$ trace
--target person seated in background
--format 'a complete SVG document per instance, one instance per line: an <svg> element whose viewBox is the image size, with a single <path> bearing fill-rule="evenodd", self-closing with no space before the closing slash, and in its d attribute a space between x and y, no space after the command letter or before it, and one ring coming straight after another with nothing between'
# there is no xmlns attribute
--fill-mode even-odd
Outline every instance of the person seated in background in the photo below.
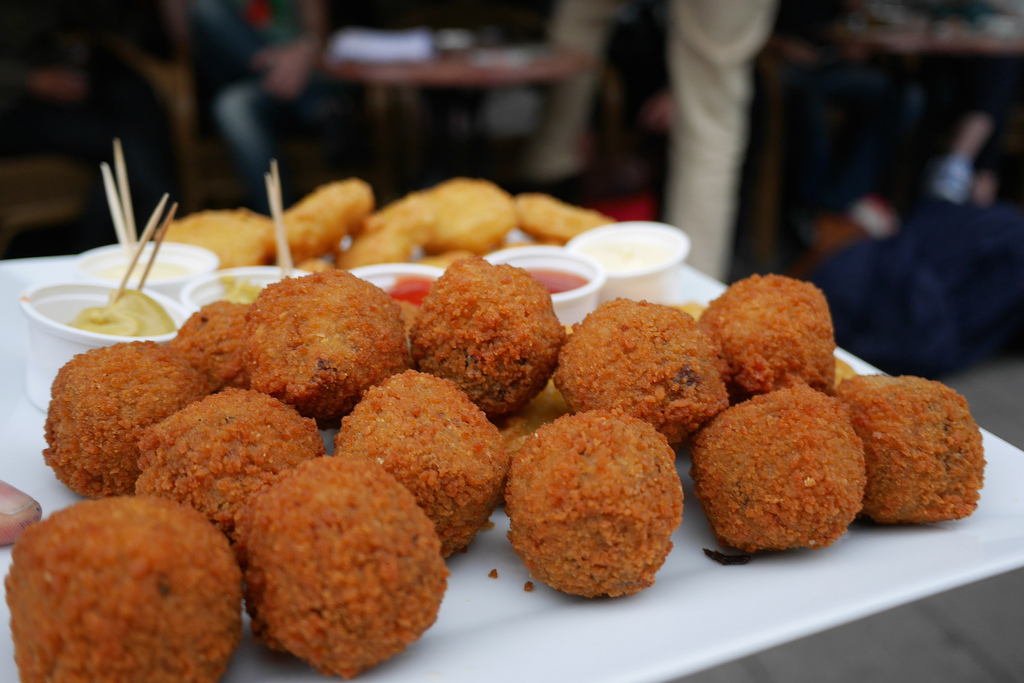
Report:
<svg viewBox="0 0 1024 683"><path fill-rule="evenodd" d="M164 193L175 194L174 165L166 114L150 85L135 71L104 48L103 37L111 32L152 52L168 49L158 16L147 2L32 0L3 0L0 4L0 136L0 157L14 157L47 153L69 156L95 168L95 183L75 232L75 243L66 246L69 253L115 242L115 236L98 165L113 158L113 138L121 139L135 211L144 221Z"/></svg>
<svg viewBox="0 0 1024 683"><path fill-rule="evenodd" d="M285 133L296 130L323 133L331 118L333 104L331 87L318 69L330 22L327 0L192 0L188 15L188 35L200 84L209 94L211 116L218 131L229 147L236 170L243 183L250 208L266 214L270 210L263 179L272 159L279 159L285 208L296 200L286 160L277 144Z"/></svg>

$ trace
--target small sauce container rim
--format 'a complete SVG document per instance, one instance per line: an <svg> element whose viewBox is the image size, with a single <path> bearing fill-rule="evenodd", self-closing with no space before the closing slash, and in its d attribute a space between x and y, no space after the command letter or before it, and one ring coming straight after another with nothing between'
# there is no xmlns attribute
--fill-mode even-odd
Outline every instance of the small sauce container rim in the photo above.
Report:
<svg viewBox="0 0 1024 683"><path fill-rule="evenodd" d="M609 276L603 265L596 259L586 254L570 251L563 247L551 245L521 245L509 247L487 254L484 259L496 265L504 264L522 268L527 271L531 268L555 270L570 264L576 268L564 272L586 278L587 283L578 287L551 295L553 303L584 297L601 290ZM539 266L523 266L513 261L522 258L537 258L549 260L551 265Z"/></svg>
<svg viewBox="0 0 1024 683"><path fill-rule="evenodd" d="M181 291L180 298L180 304L193 311L198 310L203 306L213 302L202 304L192 298L198 289L213 282L217 282L222 278L266 273L267 274L281 274L279 266L262 265L258 266L239 266L225 269L221 269L191 277ZM294 268L290 277L302 277L312 273Z"/></svg>
<svg viewBox="0 0 1024 683"><path fill-rule="evenodd" d="M172 256L165 262L173 262L186 259L195 259L199 267L187 273L172 277L158 277L151 273L146 282L164 285L184 284L192 279L216 271L220 264L220 258L215 252L200 246L176 242L164 242L160 247L157 262L161 262L161 257ZM115 265L121 265L120 260L114 256L122 253L126 258L123 265L127 266L128 259L123 247L117 243L87 250L78 255L75 260L75 270L79 277L92 282L103 283L113 282L114 286L119 284L117 280L103 277L88 269L89 263L103 259L110 259L119 261ZM152 247L152 241L145 246L136 267L144 266Z"/></svg>

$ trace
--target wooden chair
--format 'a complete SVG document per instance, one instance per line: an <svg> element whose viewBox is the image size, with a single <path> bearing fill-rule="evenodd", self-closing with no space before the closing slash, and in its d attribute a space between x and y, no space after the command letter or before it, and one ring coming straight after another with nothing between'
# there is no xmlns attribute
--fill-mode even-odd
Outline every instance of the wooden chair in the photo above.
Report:
<svg viewBox="0 0 1024 683"><path fill-rule="evenodd" d="M26 231L70 223L81 215L95 174L83 163L63 156L43 154L0 159L0 258L3 258L15 237Z"/></svg>

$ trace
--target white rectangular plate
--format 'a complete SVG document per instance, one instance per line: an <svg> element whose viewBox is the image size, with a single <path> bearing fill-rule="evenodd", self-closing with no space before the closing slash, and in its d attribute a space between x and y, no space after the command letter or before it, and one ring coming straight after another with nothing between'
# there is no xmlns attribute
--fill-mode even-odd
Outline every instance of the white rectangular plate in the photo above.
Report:
<svg viewBox="0 0 1024 683"><path fill-rule="evenodd" d="M480 534L466 552L449 558L451 577L437 622L405 652L360 676L359 681L502 682L585 680L606 683L633 683L668 680L951 588L1024 566L1024 502L1020 494L1024 473L1024 453L984 431L987 468L980 504L972 517L961 521L922 526L883 527L856 522L845 536L827 549L757 554L744 566L722 566L704 556L703 548L718 549L692 492L685 455L677 462L685 492L683 522L673 537L674 546L653 587L629 597L590 600L559 594L537 581L530 593L523 589L530 577L506 540L507 518L500 510L493 515L494 527ZM25 398L23 370L26 336L16 297L28 283L66 278L70 270L68 258L4 261L0 270L0 478L36 497L47 514L79 499L58 482L42 459L44 415ZM254 644L247 627L224 681L327 681L298 660ZM686 267L679 300L708 301L723 287ZM17 680L6 602L0 608L0 680ZM841 357L863 373L874 369L841 351ZM0 562L5 576L10 562L10 548L2 548Z"/></svg>

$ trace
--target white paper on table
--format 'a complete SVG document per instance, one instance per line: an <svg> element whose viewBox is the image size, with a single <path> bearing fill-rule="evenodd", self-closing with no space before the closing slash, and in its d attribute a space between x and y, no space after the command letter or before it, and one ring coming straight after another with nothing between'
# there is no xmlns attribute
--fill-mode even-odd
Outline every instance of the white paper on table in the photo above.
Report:
<svg viewBox="0 0 1024 683"><path fill-rule="evenodd" d="M433 59L436 54L432 30L424 27L402 30L382 30L358 27L348 27L335 32L329 39L326 56L328 61L337 62L349 61L362 62L421 62Z"/></svg>

